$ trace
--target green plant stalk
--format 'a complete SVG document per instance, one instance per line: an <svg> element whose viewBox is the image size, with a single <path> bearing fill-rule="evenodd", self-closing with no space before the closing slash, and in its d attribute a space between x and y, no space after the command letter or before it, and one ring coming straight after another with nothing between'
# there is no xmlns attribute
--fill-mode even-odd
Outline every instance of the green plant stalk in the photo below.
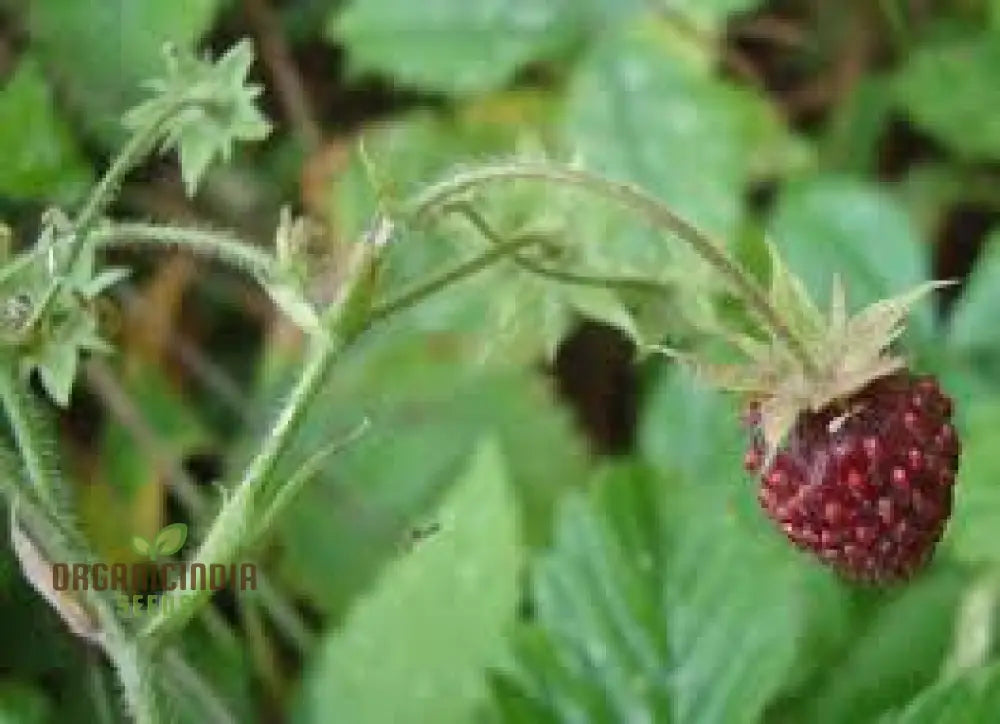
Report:
<svg viewBox="0 0 1000 724"><path fill-rule="evenodd" d="M155 459L171 471L168 480L179 500L197 525L203 525L211 512L208 505L194 483L182 468L180 462L171 456L142 412L137 409L103 363L91 359L87 365L88 381L99 393L105 404L116 418L132 430L136 442ZM278 627L302 652L310 650L302 643L308 640L308 631L296 612L271 585L264 571L259 571L257 578L258 591L264 607ZM205 616L214 618L207 623L217 636L223 630L232 637L228 623L221 620L213 608L204 609Z"/></svg>
<svg viewBox="0 0 1000 724"><path fill-rule="evenodd" d="M294 499L297 494L322 468L322 464L330 457L359 439L368 427L369 423L366 418L358 427L344 438L325 446L311 455L289 478L280 488L259 517L259 521L251 538L261 540L272 528L275 522Z"/></svg>
<svg viewBox="0 0 1000 724"><path fill-rule="evenodd" d="M89 240L91 231L101 214L114 197L125 177L149 152L164 124L189 101L181 94L170 104L165 105L160 114L155 117L145 126L135 131L119 152L82 207L73 221L69 252L63 267L54 271L54 278L31 316L32 323L26 327L29 331L44 316L62 286L64 275L72 270Z"/></svg>
<svg viewBox="0 0 1000 724"><path fill-rule="evenodd" d="M142 648L142 642L137 641L123 628L116 615L111 601L99 592L91 590L83 592L83 599L95 630L92 641L99 644L107 655L117 673L129 711L138 724L155 724L162 720L158 706L151 658ZM79 534L74 530L67 530L64 525L27 491L19 490L11 477L5 474L3 490L10 506L16 506L18 524L26 531L29 538L41 546L46 560L89 562L97 559L78 542Z"/></svg>
<svg viewBox="0 0 1000 724"><path fill-rule="evenodd" d="M89 691L91 698L91 702L97 718L97 724L114 724L117 720L114 714L114 710L108 690L102 664L94 653L88 653L87 667L89 679Z"/></svg>
<svg viewBox="0 0 1000 724"><path fill-rule="evenodd" d="M155 669L152 656L144 649L144 642L123 635L105 639L108 652L122 688L127 707L136 724L158 724L165 719L161 714L158 699L158 693L154 684L155 678Z"/></svg>
<svg viewBox="0 0 1000 724"><path fill-rule="evenodd" d="M373 275L379 263L378 250L366 245L352 263L340 297L324 314L324 332L314 336L308 358L288 399L260 450L248 466L240 482L220 510L191 562L207 564L230 563L260 530L250 523L257 519L267 502L266 488L280 457L298 426L307 406L321 388L340 353L375 323L412 306L461 279L481 271L535 240L521 239L483 253L377 307L372 307ZM211 595L211 591L197 591L183 596L172 606L162 607L139 633L142 638L158 643L166 635L183 627Z"/></svg>
<svg viewBox="0 0 1000 724"><path fill-rule="evenodd" d="M136 722L154 724L165 719L159 708L157 683L160 673L151 650L146 643L137 640L118 620L113 601L99 592L91 590L81 594L93 630L88 638L104 651L116 672L121 685L126 706ZM92 562L99 559L84 547L76 530L69 529L27 493L18 490L12 480L17 478L15 470L4 478L3 491L12 506L16 505L18 525L42 548L46 559L55 561ZM178 653L171 649L164 656L162 675L171 678L197 679L197 675ZM199 681L199 687L189 686L191 693L213 708L219 709L218 701L207 685ZM9 451L0 451L5 460L12 455Z"/></svg>
<svg viewBox="0 0 1000 724"><path fill-rule="evenodd" d="M394 298L381 303L373 308L369 316L369 324L374 323L415 305L424 299L435 294L460 280L471 276L514 254L522 249L539 243L539 239L531 237L522 237L499 243L492 249L455 266L405 292Z"/></svg>
<svg viewBox="0 0 1000 724"><path fill-rule="evenodd" d="M37 409L37 401L30 397L31 393L19 379L12 360L3 358L0 362L0 401L9 422L16 446L20 454L28 480L39 500L50 514L56 514L59 481L50 466L48 459L54 452L54 444L42 426L46 423L41 410Z"/></svg>
<svg viewBox="0 0 1000 724"><path fill-rule="evenodd" d="M224 503L191 562L204 564L229 563L247 543L245 538L266 484L274 470L280 457L298 426L309 402L323 385L335 359L350 339L350 335L322 334L313 342L309 357L291 394L259 452L250 463L239 484ZM185 594L172 607L164 607L141 629L141 637L149 639L159 639L169 631L177 630L188 622L211 595L211 591L205 590Z"/></svg>
<svg viewBox="0 0 1000 724"><path fill-rule="evenodd" d="M259 601L251 597L240 598L237 603L242 627L257 674L267 693L267 697L275 700L279 699L284 685L277 653L266 631L263 618L258 607Z"/></svg>
<svg viewBox="0 0 1000 724"><path fill-rule="evenodd" d="M15 455L0 442L0 491L7 500L8 508L17 513L12 515L12 521L32 543L41 549L39 553L43 560L74 561L90 561L95 558L83 545L75 529L68 529L41 499L37 490L19 482L23 472L12 465ZM92 640L104 649L118 673L129 708L136 720L145 724L154 724L158 719L151 677L146 675L147 669L137 657L135 646L120 624L109 600L97 591L86 591L83 595L88 619L93 618L86 626L93 626ZM38 445L34 427L29 427L32 444ZM67 615L61 610L57 610L60 616Z"/></svg>
<svg viewBox="0 0 1000 724"><path fill-rule="evenodd" d="M313 336L307 359L289 398L257 454L249 464L239 484L224 503L194 557L193 562L207 565L231 562L248 543L254 531L252 524L265 500L265 490L281 456L301 422L308 404L318 393L340 353L364 331L367 325L371 290L370 272L377 267L379 249L364 244L352 260L339 297L324 315L325 329ZM140 632L142 638L158 642L166 632L176 630L186 624L210 596L212 592L205 590L185 594L173 607L162 607Z"/></svg>
<svg viewBox="0 0 1000 724"><path fill-rule="evenodd" d="M527 162L512 162L486 166L461 172L428 187L403 205L403 213L418 222L435 211L447 208L459 197L477 187L497 182L519 180L535 180L579 187L615 202L639 214L656 229L672 233L686 243L728 282L733 291L758 315L771 331L801 363L807 372L817 374L817 366L806 343L792 328L770 302L765 292L752 276L730 257L724 247L678 215L658 199L634 184L613 181L573 167Z"/></svg>
<svg viewBox="0 0 1000 724"><path fill-rule="evenodd" d="M165 123L186 105L190 102L183 93L174 98L173 103L165 104L160 113L149 121L147 125L135 131L116 156L75 217L72 226L75 236L67 267L71 268L86 241L88 233L113 199L128 173L146 157Z"/></svg>
<svg viewBox="0 0 1000 724"><path fill-rule="evenodd" d="M260 280L267 280L278 266L275 258L267 252L239 239L231 233L214 230L139 223L113 223L94 230L90 236L95 248L122 248L157 247L167 249L181 249L217 260L240 272L249 274Z"/></svg>
<svg viewBox="0 0 1000 724"><path fill-rule="evenodd" d="M208 719L216 724L235 724L235 719L228 709L226 704L206 682L196 669L182 656L178 649L174 647L166 650L162 658L162 665L167 683L171 684L180 696L193 699L199 702Z"/></svg>
<svg viewBox="0 0 1000 724"><path fill-rule="evenodd" d="M570 272L546 266L523 254L516 253L511 255L512 261L527 272L558 282L566 284L659 294L665 294L671 291L670 285L660 280L621 276L603 276ZM451 207L460 214L486 239L496 246L501 247L506 243L504 238L470 203L458 203ZM529 234L521 238L531 238Z"/></svg>
<svg viewBox="0 0 1000 724"><path fill-rule="evenodd" d="M298 611L285 598L272 582L269 577L263 576L258 572L256 593L259 598L264 609L277 630L303 654L307 654L313 650L315 639L313 632L307 627Z"/></svg>

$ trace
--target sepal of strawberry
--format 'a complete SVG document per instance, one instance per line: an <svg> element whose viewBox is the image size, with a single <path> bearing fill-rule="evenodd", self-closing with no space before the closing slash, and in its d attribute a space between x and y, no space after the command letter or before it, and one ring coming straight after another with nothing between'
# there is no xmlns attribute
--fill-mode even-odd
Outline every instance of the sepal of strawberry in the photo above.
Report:
<svg viewBox="0 0 1000 724"><path fill-rule="evenodd" d="M771 282L768 298L771 307L779 313L786 327L781 336L771 331L766 341L743 334L729 334L728 338L746 361L738 364L718 364L690 355L678 355L714 387L747 395L758 409L760 426L764 437L766 461L772 459L794 422L801 414L838 406L852 394L878 378L889 375L905 367L905 360L891 353L890 346L904 332L906 318L914 306L929 293L952 282L928 281L893 297L874 302L852 316L848 314L844 284L838 274L833 277L829 314L823 315L807 293L800 279L787 268L775 248L771 246Z"/></svg>

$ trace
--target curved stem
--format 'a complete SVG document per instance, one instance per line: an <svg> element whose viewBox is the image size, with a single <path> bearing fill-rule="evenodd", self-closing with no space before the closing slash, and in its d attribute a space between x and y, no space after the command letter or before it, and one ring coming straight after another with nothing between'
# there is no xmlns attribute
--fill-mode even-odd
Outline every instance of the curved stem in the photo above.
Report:
<svg viewBox="0 0 1000 724"><path fill-rule="evenodd" d="M613 201L638 213L657 229L673 233L686 243L724 278L739 297L758 314L776 338L782 341L808 372L816 373L817 368L805 342L792 329L772 305L763 289L728 253L723 246L675 213L658 199L634 184L612 181L576 168L548 164L515 162L487 166L459 173L427 188L404 205L404 212L418 219L453 202L456 197L476 187L501 181L520 180L536 180L576 186Z"/></svg>
<svg viewBox="0 0 1000 724"><path fill-rule="evenodd" d="M147 154L166 121L187 103L187 98L180 96L167 105L144 126L133 133L95 187L73 221L68 255L61 268L54 270L54 277L41 301L33 312L32 323L27 329L33 329L35 323L43 317L56 297L64 281L64 276L72 270L88 241L92 229L100 215L111 201L125 177Z"/></svg>
<svg viewBox="0 0 1000 724"><path fill-rule="evenodd" d="M662 294L670 291L670 285L662 281L625 276L617 277L609 277L571 272L552 268L538 262L527 255L515 253L510 256L514 262L526 271L561 283L604 288L610 288ZM471 204L459 203L451 206L454 210L464 216L481 235L496 246L501 247L507 243L504 239ZM520 238L530 239L534 237L525 236Z"/></svg>
<svg viewBox="0 0 1000 724"><path fill-rule="evenodd" d="M398 296L374 307L369 314L369 325L414 305L457 281L470 276L487 268L501 259L512 255L518 250L538 243L537 239L525 237L505 242L501 241L496 247L454 267L407 291L403 292Z"/></svg>
<svg viewBox="0 0 1000 724"><path fill-rule="evenodd" d="M185 249L193 253L214 258L233 267L238 270L265 279L276 267L276 260L268 253L240 239L231 233L214 230L139 223L115 223L94 231L90 237L97 248L127 248L135 246L157 247Z"/></svg>
<svg viewBox="0 0 1000 724"><path fill-rule="evenodd" d="M83 245L87 233L110 202L127 174L134 168L149 151L150 147L166 121L187 103L186 97L180 96L171 103L164 105L163 109L144 126L136 130L119 152L82 207L73 221L73 230L75 234L74 244L67 267L71 268Z"/></svg>

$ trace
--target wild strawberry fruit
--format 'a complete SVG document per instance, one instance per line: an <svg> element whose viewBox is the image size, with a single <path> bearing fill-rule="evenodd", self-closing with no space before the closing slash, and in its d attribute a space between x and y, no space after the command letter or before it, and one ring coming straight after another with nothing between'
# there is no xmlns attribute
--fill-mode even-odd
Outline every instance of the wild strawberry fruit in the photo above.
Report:
<svg viewBox="0 0 1000 724"><path fill-rule="evenodd" d="M845 293L838 277L834 277L829 315L822 315L773 248L770 295L743 281L744 297L769 335L766 340L736 333L728 336L750 361L737 365L715 365L695 360L696 367L719 387L748 394L750 401L744 421L754 432L743 465L760 476L759 501L765 513L795 545L812 552L848 579L878 583L907 579L928 561L950 514L960 452L959 440L951 421L952 405L933 378L911 375L904 359L889 354L888 349L904 330L903 321L914 304L941 283L931 281L894 298L877 301L852 316L847 315Z"/></svg>
<svg viewBox="0 0 1000 724"><path fill-rule="evenodd" d="M941 537L952 507L952 496L961 446L951 423L952 405L932 377L915 377L905 370L874 380L850 396L815 412L801 412L768 466L763 466L766 445L760 432L753 436L746 459L748 469L761 472L759 498L762 508L794 544L819 556L847 579L870 582L889 582L907 578L924 565Z"/></svg>

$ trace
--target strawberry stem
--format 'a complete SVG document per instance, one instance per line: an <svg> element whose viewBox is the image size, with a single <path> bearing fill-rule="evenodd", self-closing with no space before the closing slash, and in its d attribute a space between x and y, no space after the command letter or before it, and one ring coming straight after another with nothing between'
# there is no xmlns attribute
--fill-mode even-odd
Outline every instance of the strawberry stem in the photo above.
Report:
<svg viewBox="0 0 1000 724"><path fill-rule="evenodd" d="M404 212L418 220L454 202L456 198L476 187L499 181L522 180L535 180L576 186L611 200L640 214L656 229L673 233L687 244L728 282L733 292L757 314L770 331L799 361L808 375L818 374L817 366L805 342L770 301L765 291L749 273L731 257L723 246L677 214L660 200L634 184L613 181L577 168L536 162L512 162L485 166L461 172L428 187L403 207Z"/></svg>

